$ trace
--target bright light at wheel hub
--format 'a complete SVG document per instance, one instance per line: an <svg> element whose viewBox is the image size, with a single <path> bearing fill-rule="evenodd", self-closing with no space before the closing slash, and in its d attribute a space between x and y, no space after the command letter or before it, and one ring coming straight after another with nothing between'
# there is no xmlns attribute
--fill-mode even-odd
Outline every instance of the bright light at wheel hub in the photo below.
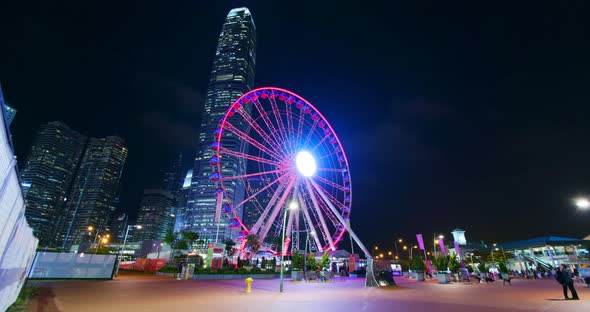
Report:
<svg viewBox="0 0 590 312"><path fill-rule="evenodd" d="M316 163L314 158L309 152L305 151L300 151L296 156L296 166L300 174L306 177L310 177L314 175L316 171Z"/></svg>

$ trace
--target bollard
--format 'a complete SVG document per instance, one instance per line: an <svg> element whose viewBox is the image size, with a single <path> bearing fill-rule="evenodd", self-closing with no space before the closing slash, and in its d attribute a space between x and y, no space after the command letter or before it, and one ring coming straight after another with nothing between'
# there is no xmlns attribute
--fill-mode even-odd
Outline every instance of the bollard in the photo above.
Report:
<svg viewBox="0 0 590 312"><path fill-rule="evenodd" d="M246 293L250 293L251 292L251 288L253 281L254 280L250 277L249 277L245 279L246 285Z"/></svg>

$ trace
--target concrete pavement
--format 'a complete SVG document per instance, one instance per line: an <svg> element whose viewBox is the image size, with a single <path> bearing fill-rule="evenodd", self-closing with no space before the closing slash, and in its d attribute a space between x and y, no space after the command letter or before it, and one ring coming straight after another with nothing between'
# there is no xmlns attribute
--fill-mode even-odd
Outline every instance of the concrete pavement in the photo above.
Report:
<svg viewBox="0 0 590 312"><path fill-rule="evenodd" d="M435 282L419 282L404 278L396 278L397 287L385 288L364 288L364 279L343 278L327 283L285 282L284 293L279 293L279 280L255 280L251 294L246 294L244 280L192 281L178 281L170 278L147 275L122 275L119 279L111 281L68 281L36 282L40 294L31 298L27 311L43 312L68 311L273 311L323 311L461 311L590 311L590 289L581 284L576 284L581 301L563 301L561 286L554 280L513 280L513 286L502 286L501 281L490 284L458 284L440 285Z"/></svg>

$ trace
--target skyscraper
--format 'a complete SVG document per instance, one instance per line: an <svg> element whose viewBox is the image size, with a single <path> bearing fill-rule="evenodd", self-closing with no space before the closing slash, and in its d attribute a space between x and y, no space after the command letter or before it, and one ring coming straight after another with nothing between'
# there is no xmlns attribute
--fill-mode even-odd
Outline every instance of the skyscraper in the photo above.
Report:
<svg viewBox="0 0 590 312"><path fill-rule="evenodd" d="M164 173L163 190L170 192L173 198L172 208L171 212L175 217L179 212L179 208L182 204L180 201L180 194L183 187L184 177L182 174L182 154L180 154L177 159L172 165L167 172ZM175 226L175 220L172 220L171 231Z"/></svg>
<svg viewBox="0 0 590 312"><path fill-rule="evenodd" d="M210 181L210 176L213 172L209 162L213 154L209 147L213 139L213 134L220 120L230 105L234 101L253 87L255 71L255 63L256 31L252 15L247 8L235 8L228 13L219 38L210 78L199 138L199 148L196 155L192 179L185 216L185 223L190 231L214 233L219 228L218 239L221 240L232 237L234 233L227 227L227 220L222 219L220 224L215 224L215 184ZM246 172L246 164L234 157L225 157L223 170L225 175L235 175ZM239 202L243 199L245 186L234 182L226 184L227 194L234 203ZM229 141L225 144L235 144L239 146L240 140L236 137L233 142ZM236 124L235 126L245 129L246 125Z"/></svg>
<svg viewBox="0 0 590 312"><path fill-rule="evenodd" d="M77 168L82 155L87 138L79 133L70 129L67 125L60 122L52 122L42 125L36 136L27 159L21 168L21 184L24 190L26 207L26 218L40 241L38 246L53 246L55 235L55 226L56 218L60 213L66 200L67 193L74 179Z"/></svg>
<svg viewBox="0 0 590 312"><path fill-rule="evenodd" d="M173 206L173 196L168 190L154 189L146 189L144 192L136 223L142 226L141 231L137 231L133 241L154 240L162 240L167 233L172 230L174 219L171 215L171 210Z"/></svg>
<svg viewBox="0 0 590 312"><path fill-rule="evenodd" d="M186 217L188 197L190 189L193 173L193 169L189 169L185 176L180 192L178 193L176 215L175 223L173 232L175 232L188 229L188 223L186 223Z"/></svg>
<svg viewBox="0 0 590 312"><path fill-rule="evenodd" d="M6 111L6 115L5 115L9 126L11 124L17 112L17 110L7 105L5 105Z"/></svg>
<svg viewBox="0 0 590 312"><path fill-rule="evenodd" d="M90 224L99 233L105 233L116 209L117 196L119 188L119 184L123 168L127 155L127 149L124 145L123 139L115 136L100 139L90 138L75 179L73 186L66 202L65 208L58 223L58 246L69 248L74 244L78 244L84 241L89 241L87 228Z"/></svg>

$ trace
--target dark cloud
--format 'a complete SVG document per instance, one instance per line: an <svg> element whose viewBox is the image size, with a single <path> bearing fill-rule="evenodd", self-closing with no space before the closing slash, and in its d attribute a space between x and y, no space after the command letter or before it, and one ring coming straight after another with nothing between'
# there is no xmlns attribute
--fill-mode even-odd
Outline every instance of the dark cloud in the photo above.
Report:
<svg viewBox="0 0 590 312"><path fill-rule="evenodd" d="M406 98L395 98L393 101L393 115L400 115L407 118L416 118L426 120L436 120L450 118L454 117L455 113L455 109L438 101L422 96L416 96L418 97ZM393 116L398 117L400 116Z"/></svg>
<svg viewBox="0 0 590 312"><path fill-rule="evenodd" d="M138 118L138 122L140 127L148 131L146 135L148 137L155 137L162 143L170 145L175 145L182 148L195 146L196 139L198 134L194 127L194 125L174 117L172 114L153 111L141 113Z"/></svg>
<svg viewBox="0 0 590 312"><path fill-rule="evenodd" d="M178 113L186 113L194 115L197 115L201 113L202 109L205 99L204 95L199 92L195 89L188 86L178 81L166 79L161 81L161 86L163 87L163 91L172 94Z"/></svg>

